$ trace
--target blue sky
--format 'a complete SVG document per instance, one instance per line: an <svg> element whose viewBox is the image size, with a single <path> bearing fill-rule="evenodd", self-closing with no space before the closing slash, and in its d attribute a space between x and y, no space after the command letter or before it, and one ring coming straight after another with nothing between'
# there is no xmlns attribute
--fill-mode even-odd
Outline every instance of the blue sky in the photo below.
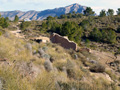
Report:
<svg viewBox="0 0 120 90"><path fill-rule="evenodd" d="M107 10L109 8L114 9L116 12L117 8L120 8L120 0L0 0L0 11L4 11L19 10L25 11L30 10L34 10L39 11L47 9L52 9L58 7L63 7L71 4L76 3L86 6L92 7L94 10L94 12L95 10L98 14L101 9L105 9Z"/></svg>

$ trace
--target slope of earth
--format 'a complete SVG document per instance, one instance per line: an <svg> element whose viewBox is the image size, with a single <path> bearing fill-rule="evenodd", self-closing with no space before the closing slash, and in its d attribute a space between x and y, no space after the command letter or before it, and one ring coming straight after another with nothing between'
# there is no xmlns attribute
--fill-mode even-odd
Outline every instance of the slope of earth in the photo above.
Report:
<svg viewBox="0 0 120 90"><path fill-rule="evenodd" d="M113 54L109 52L102 52L94 50L90 50L92 51L90 53L86 51L78 51L78 52L71 50L67 50L56 44L50 43L52 42L44 43L37 43L33 41L30 40L20 39L7 31L0 36L0 66L1 67L0 72L1 81L2 83L1 88L8 90L41 90L39 89L46 90L46 89L53 90L58 90L58 88L61 90L61 89L66 90L78 89L93 90L91 89L100 90L114 90L112 89L118 90L120 89L119 85L120 85L119 77L120 78L119 68L120 62L119 64L120 58L119 57L115 60L115 58ZM118 61L117 64L115 61ZM19 83L14 83L17 82Z"/></svg>

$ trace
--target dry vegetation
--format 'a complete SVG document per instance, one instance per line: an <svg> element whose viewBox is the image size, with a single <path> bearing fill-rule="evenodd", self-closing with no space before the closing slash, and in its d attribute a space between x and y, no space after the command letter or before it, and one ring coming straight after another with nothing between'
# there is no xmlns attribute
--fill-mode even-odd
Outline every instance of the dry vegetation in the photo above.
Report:
<svg viewBox="0 0 120 90"><path fill-rule="evenodd" d="M60 46L55 44L49 43L41 43L39 44L35 42L31 41L25 41L27 40L17 38L13 35L7 31L5 33L0 36L0 60L1 58L0 65L0 80L2 83L0 86L1 89L2 87L2 90L74 90L119 90L119 77L108 70L105 70L106 67L101 67L98 60L96 56L87 52L76 52L72 50L66 50ZM113 80L114 81L111 81L105 77L106 74L111 77L109 78ZM97 79L95 74L97 73L98 75ZM91 71L94 70L93 74L92 75ZM103 74L102 78L99 74ZM4 59L6 60L4 62L3 58ZM104 74L101 73L106 73Z"/></svg>
<svg viewBox="0 0 120 90"><path fill-rule="evenodd" d="M19 24L14 22L10 22L10 26L5 30L2 29L4 28L0 28L0 90L120 90L120 56L119 58L118 56L116 60L114 55L115 51L119 50L119 43L117 40L117 42L113 44L109 44L91 41L85 41L85 39L82 40L79 48L89 47L90 48L95 49L90 53L86 51L79 51L67 50L63 48L59 45L51 43L52 42L46 43L39 43L29 40L29 38L32 38L40 35L49 36L49 34L46 30L50 29L50 27L45 28L45 30L42 26L42 23L48 21L46 20L42 21L33 21L29 23L31 24L22 30L22 34L25 34L25 38L23 39L18 38L14 36L14 35L10 33L10 30L15 30L19 29L18 26L20 26ZM112 28L113 30L117 32L117 28L120 26L119 21L120 23L119 17L120 19L120 16L116 16L108 17L90 17L82 16L81 18L61 19L55 19L50 21L53 22L57 22L55 23L63 24L67 21L72 21L80 25L83 20L88 20L90 23L90 25L85 33L89 34L94 27L98 27L98 29L108 28ZM117 33L117 37L119 40L119 33ZM108 52L103 52L106 51Z"/></svg>

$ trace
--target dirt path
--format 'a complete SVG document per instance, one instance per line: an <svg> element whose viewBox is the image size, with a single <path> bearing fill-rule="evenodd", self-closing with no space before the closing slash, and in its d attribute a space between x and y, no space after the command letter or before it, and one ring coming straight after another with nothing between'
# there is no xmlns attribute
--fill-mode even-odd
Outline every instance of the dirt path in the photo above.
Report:
<svg viewBox="0 0 120 90"><path fill-rule="evenodd" d="M116 59L114 55L115 54L113 54L109 52L102 52L94 50L92 50L91 53L92 54L98 57L100 61L103 65L107 65L105 64L113 61ZM120 60L120 55L118 55L117 58L117 60Z"/></svg>
<svg viewBox="0 0 120 90"><path fill-rule="evenodd" d="M25 34L24 36L21 32L21 30L17 30L13 31L9 31L16 36L18 38L25 38Z"/></svg>

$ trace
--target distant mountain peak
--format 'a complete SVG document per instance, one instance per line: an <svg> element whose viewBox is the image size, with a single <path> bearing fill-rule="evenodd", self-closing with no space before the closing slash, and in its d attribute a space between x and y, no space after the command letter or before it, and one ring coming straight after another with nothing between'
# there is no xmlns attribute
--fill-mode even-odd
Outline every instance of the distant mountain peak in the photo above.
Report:
<svg viewBox="0 0 120 90"><path fill-rule="evenodd" d="M49 9L42 11L38 11L32 10L24 12L19 10L11 11L12 12L8 11L4 12L5 11L1 12L0 12L3 17L9 17L10 20L13 20L16 14L17 16L18 14L18 16L20 19L21 20L27 17L28 19L33 20L42 20L49 16L54 16L52 17L57 16L59 16L63 14L70 13L72 13L74 11L77 13L83 13L83 12L86 8L86 6L83 6L77 3L74 3L74 4L64 7L57 8L53 9Z"/></svg>
<svg viewBox="0 0 120 90"><path fill-rule="evenodd" d="M73 3L75 4L72 4L68 6L65 7L69 7L72 6L70 7L77 6L83 6L77 3Z"/></svg>
<svg viewBox="0 0 120 90"><path fill-rule="evenodd" d="M82 6L80 4L76 3L72 4L73 5L79 5Z"/></svg>

